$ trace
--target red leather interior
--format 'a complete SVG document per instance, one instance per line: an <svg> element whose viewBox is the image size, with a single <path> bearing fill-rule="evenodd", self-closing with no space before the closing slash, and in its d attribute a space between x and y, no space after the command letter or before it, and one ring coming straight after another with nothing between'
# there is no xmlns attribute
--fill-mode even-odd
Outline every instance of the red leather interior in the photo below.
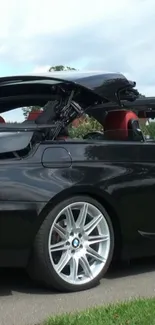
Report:
<svg viewBox="0 0 155 325"><path fill-rule="evenodd" d="M5 123L5 122L4 118L0 116L0 123Z"/></svg>
<svg viewBox="0 0 155 325"><path fill-rule="evenodd" d="M129 130L128 125L130 120L138 120L138 119L137 115L133 112L131 111L121 110L119 111L110 111L107 115L104 122L104 132L106 139L113 140L125 140L128 138Z"/></svg>
<svg viewBox="0 0 155 325"><path fill-rule="evenodd" d="M32 121L36 120L39 115L42 114L42 111L33 111L29 113L27 120Z"/></svg>
<svg viewBox="0 0 155 325"><path fill-rule="evenodd" d="M55 139L60 140L64 140L68 139L68 136L60 136L59 138L59 136Z"/></svg>

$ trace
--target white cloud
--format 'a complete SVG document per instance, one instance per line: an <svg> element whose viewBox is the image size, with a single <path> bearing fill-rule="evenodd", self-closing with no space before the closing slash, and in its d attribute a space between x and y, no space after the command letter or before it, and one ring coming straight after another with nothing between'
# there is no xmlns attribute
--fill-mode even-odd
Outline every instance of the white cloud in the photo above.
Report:
<svg viewBox="0 0 155 325"><path fill-rule="evenodd" d="M154 60L155 54L155 44L154 39L155 21L154 17L155 7L155 0L110 0L106 1L100 0L80 0L77 2L69 0L64 1L60 0L55 1L47 0L29 0L25 1L17 0L5 0L5 2L0 1L0 11L1 15L0 24L0 62L8 63L14 65L18 70L18 65L30 65L30 69L36 72L43 72L48 70L50 65L61 64L97 70L99 69L115 71L126 71L126 75L132 76L132 79L136 80L139 87L145 92L155 91L155 78L154 74L155 66Z"/></svg>
<svg viewBox="0 0 155 325"><path fill-rule="evenodd" d="M50 65L45 65L41 66L36 66L33 70L32 72L35 73L47 73L45 72L49 71L50 67Z"/></svg>

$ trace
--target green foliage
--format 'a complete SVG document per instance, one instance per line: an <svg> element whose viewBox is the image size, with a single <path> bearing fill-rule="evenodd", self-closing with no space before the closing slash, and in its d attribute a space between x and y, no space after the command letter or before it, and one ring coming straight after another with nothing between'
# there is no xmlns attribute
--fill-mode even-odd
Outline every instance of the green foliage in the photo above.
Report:
<svg viewBox="0 0 155 325"><path fill-rule="evenodd" d="M155 122L150 122L149 125L142 125L141 123L141 128L145 136L149 135L151 138L155 139Z"/></svg>
<svg viewBox="0 0 155 325"><path fill-rule="evenodd" d="M155 325L155 298L149 298L147 299L137 299L115 304L109 304L106 306L92 308L79 312L68 313L51 317L45 321L42 325Z"/></svg>
<svg viewBox="0 0 155 325"><path fill-rule="evenodd" d="M85 121L78 126L77 128L70 126L69 127L69 134L71 138L80 138L87 134L87 133L95 131L99 131L103 130L103 129L102 125L95 120L95 119L87 117Z"/></svg>
<svg viewBox="0 0 155 325"><path fill-rule="evenodd" d="M69 134L71 138L81 138L85 135L90 132L97 131L103 131L103 128L101 124L94 119L88 117L87 119L76 128L69 126ZM144 125L144 124L140 122L140 126L145 136L149 136L148 135L153 139L155 139L155 122L150 122L149 125Z"/></svg>

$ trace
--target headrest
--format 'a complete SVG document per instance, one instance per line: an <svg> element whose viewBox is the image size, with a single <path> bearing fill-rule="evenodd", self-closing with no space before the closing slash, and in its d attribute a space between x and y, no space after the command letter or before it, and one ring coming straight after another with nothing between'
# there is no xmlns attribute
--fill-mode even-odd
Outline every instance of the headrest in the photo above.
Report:
<svg viewBox="0 0 155 325"><path fill-rule="evenodd" d="M0 123L5 123L5 122L4 118L0 116Z"/></svg>
<svg viewBox="0 0 155 325"><path fill-rule="evenodd" d="M118 110L120 111L110 111L105 118L104 125L104 131L105 137L109 139L120 140L124 140L128 138L129 129L128 126L130 120L135 119L133 120L138 120L138 118L136 114L134 112L130 111L122 110Z"/></svg>
<svg viewBox="0 0 155 325"><path fill-rule="evenodd" d="M42 114L42 111L33 111L29 113L27 120L32 121L36 120L38 116Z"/></svg>
<svg viewBox="0 0 155 325"><path fill-rule="evenodd" d="M139 111L138 113L138 117L141 118L146 118L146 112L144 111Z"/></svg>

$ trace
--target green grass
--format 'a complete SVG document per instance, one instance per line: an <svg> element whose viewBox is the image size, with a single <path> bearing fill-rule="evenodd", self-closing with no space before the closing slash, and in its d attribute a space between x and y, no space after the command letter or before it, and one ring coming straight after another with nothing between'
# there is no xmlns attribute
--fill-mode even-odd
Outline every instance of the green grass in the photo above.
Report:
<svg viewBox="0 0 155 325"><path fill-rule="evenodd" d="M139 299L124 303L121 304L111 305L104 307L100 307L89 309L83 312L79 312L74 314L66 314L49 318L48 320L44 322L44 325L155 325L155 298L149 299Z"/></svg>

